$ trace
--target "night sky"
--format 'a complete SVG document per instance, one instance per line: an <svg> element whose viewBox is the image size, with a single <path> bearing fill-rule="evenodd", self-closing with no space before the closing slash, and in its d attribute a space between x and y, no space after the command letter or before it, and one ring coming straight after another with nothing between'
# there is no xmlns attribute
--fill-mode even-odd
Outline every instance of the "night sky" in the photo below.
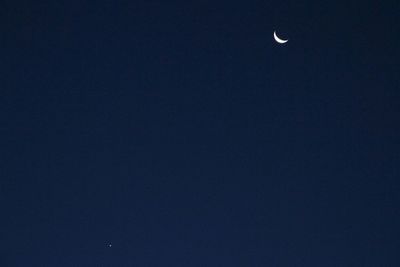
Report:
<svg viewBox="0 0 400 267"><path fill-rule="evenodd" d="M298 0L262 1L91 1L34 1L2 0L0 7L0 267L53 266L222 267L276 267L400 266L400 1L302 1ZM286 44L279 44L272 39L275 29L280 37L290 39Z"/></svg>

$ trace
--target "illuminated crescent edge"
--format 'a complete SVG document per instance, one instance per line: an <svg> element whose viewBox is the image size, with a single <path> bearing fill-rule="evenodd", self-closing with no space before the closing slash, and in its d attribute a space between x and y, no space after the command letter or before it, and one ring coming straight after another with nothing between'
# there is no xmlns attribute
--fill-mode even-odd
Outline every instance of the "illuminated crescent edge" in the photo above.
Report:
<svg viewBox="0 0 400 267"><path fill-rule="evenodd" d="M279 38L276 34L276 31L274 31L274 38L278 43L282 44L288 42L288 40L284 40Z"/></svg>

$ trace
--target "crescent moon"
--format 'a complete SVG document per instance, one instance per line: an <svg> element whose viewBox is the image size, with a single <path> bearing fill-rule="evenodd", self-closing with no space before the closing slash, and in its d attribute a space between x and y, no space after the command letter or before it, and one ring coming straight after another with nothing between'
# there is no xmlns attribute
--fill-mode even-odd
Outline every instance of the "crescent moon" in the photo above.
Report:
<svg viewBox="0 0 400 267"><path fill-rule="evenodd" d="M275 33L273 33L275 41L281 44L283 44L289 41L287 40L285 40L280 38L276 35L276 31L273 32Z"/></svg>

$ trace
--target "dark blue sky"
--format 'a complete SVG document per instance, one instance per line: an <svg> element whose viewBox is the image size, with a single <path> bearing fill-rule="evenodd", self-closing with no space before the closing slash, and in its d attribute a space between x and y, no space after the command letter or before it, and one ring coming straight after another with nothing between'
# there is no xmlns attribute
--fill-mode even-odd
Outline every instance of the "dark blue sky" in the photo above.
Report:
<svg viewBox="0 0 400 267"><path fill-rule="evenodd" d="M398 1L186 1L180 3L167 1L18 1L4 0L0 8L0 266L239 266L400 266L400 91L399 60L400 30ZM280 46L271 38L274 30L290 42Z"/></svg>

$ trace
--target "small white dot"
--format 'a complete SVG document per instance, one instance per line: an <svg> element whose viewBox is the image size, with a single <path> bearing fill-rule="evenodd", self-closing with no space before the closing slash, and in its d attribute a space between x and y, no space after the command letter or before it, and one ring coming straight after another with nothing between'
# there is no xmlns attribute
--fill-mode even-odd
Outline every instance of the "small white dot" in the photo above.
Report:
<svg viewBox="0 0 400 267"><path fill-rule="evenodd" d="M110 247L112 247L112 244L107 245Z"/></svg>

